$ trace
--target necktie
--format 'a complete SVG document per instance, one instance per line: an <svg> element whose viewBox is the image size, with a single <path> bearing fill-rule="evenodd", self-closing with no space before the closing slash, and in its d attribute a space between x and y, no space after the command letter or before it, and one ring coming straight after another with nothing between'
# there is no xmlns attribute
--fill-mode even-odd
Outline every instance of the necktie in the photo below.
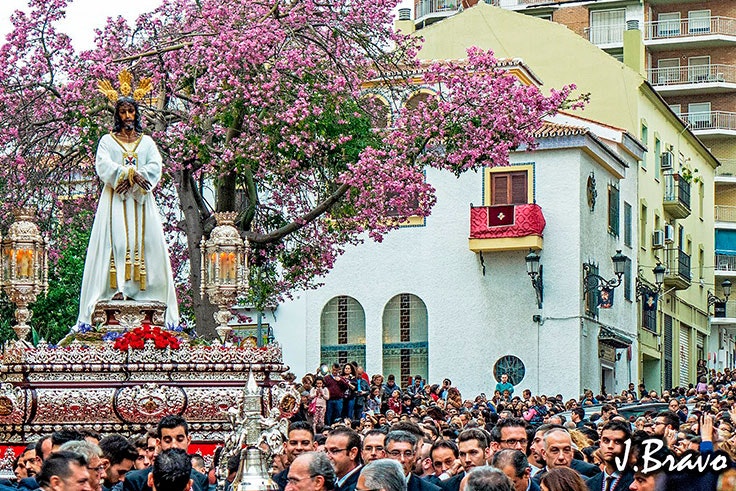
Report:
<svg viewBox="0 0 736 491"><path fill-rule="evenodd" d="M605 491L611 491L613 482L614 482L615 478L612 476L607 476L606 479Z"/></svg>

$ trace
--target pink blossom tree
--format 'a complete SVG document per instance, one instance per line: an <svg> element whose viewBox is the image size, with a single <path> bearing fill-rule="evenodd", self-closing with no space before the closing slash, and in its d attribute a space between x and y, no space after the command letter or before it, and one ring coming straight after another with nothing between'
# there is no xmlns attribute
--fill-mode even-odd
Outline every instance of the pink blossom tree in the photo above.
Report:
<svg viewBox="0 0 736 491"><path fill-rule="evenodd" d="M111 108L95 90L97 78L113 79L125 67L137 77L152 76L157 90L145 107L146 126L163 151L168 177L159 195L163 209L180 212L182 220L166 220L185 246L174 249L174 269L189 276L181 279L180 302L191 305L201 333L211 326L211 305L199 296L199 239L213 227L212 211L239 211L237 223L249 245L251 288L246 301L260 306L280 300L294 290L314 287L348 245L360 243L367 235L377 241L411 215L428 216L435 199L423 171L428 166L460 174L468 170L507 164L509 152L521 145L534 146L533 133L540 127L542 118L568 104L572 86L544 94L536 87L523 85L500 68L491 53L471 48L465 61L418 65L419 39L395 33L391 27L391 11L397 0L261 0L165 0L162 6L131 24L121 18L111 20L98 32L95 49L77 54L66 35L55 30L68 0L30 0L28 15L17 11L12 18L14 29L0 50L4 62L0 68L0 184L3 214L18 204L34 204L51 223L58 223L59 202L77 182L94 178L93 158L96 142L110 128ZM380 108L365 94L367 81L399 104L414 88L411 75L417 71L438 94L410 109L394 109L387 127L375 130ZM206 188L214 190L215 202L207 202Z"/></svg>

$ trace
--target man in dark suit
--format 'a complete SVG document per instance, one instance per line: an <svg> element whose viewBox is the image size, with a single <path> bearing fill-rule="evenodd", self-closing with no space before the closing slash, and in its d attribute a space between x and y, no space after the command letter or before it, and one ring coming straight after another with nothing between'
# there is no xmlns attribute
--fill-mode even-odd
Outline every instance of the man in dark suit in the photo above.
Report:
<svg viewBox="0 0 736 491"><path fill-rule="evenodd" d="M148 475L147 483L151 487L153 491L190 491L192 487L193 481L190 476L192 469L191 460L188 454L183 450L176 448L171 448L160 453L155 460L152 467L152 471Z"/></svg>
<svg viewBox="0 0 736 491"><path fill-rule="evenodd" d="M631 436L631 432L629 424L618 420L611 420L602 427L600 442L600 447L601 457L605 467L604 471L586 481L589 490L594 491L598 491L604 489L607 491L628 491L630 485L634 479L633 472L627 468L621 473L616 466L616 458L621 459L624 453L624 444Z"/></svg>
<svg viewBox="0 0 736 491"><path fill-rule="evenodd" d="M502 471L512 482L515 491L540 491L540 487L531 478L531 469L527 458L525 454L519 450L509 449L502 449L494 453L492 461L492 466Z"/></svg>
<svg viewBox="0 0 736 491"><path fill-rule="evenodd" d="M337 478L335 488L338 491L355 491L356 486L360 472L361 439L359 434L353 430L345 427L338 427L330 432L325 443L325 451L333 466Z"/></svg>
<svg viewBox="0 0 736 491"><path fill-rule="evenodd" d="M573 459L573 449L571 436L566 429L559 427L551 427L544 435L542 441L541 455L544 460L545 466L540 471L536 473L532 479L535 483L539 485L542 479L549 469L560 467L568 467L574 470L584 477L592 477L600 473L600 469L593 465L585 462Z"/></svg>
<svg viewBox="0 0 736 491"><path fill-rule="evenodd" d="M412 473L416 459L416 446L418 441L417 437L408 432L400 430L396 430L388 433L385 440L387 457L400 463L404 471L404 475L408 476L407 487L407 491L441 491L441 488L417 476Z"/></svg>
<svg viewBox="0 0 736 491"><path fill-rule="evenodd" d="M162 418L157 427L157 446L161 452L173 448L178 448L186 452L191 442L191 437L188 432L188 425L185 419L177 415L169 415ZM152 466L145 469L135 471L127 473L123 482L123 491L154 491L148 484L148 475L152 472ZM193 482L192 487L192 491L207 491L209 484L206 476L192 469L190 475Z"/></svg>
<svg viewBox="0 0 736 491"><path fill-rule="evenodd" d="M290 424L288 430L288 438L284 445L286 460L286 466L284 470L274 475L273 480L278 485L280 490L283 491L288 483L288 475L289 467L298 455L317 449L314 440L314 433L312 425L304 421L297 421Z"/></svg>

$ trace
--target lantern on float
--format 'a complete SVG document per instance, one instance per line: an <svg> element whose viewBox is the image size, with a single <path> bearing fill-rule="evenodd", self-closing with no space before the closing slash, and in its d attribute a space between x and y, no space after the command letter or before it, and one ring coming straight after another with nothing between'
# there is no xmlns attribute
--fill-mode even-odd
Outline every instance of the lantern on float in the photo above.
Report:
<svg viewBox="0 0 736 491"><path fill-rule="evenodd" d="M217 325L216 330L223 345L232 330L228 324L232 317L231 309L239 295L244 294L248 286L247 271L244 242L234 224L238 212L221 212L215 214L217 225L212 231L208 240L202 237L201 244L201 296L207 294L213 304L217 305L219 310L213 315Z"/></svg>
<svg viewBox="0 0 736 491"><path fill-rule="evenodd" d="M32 316L32 311L27 306L36 301L38 294L48 292L48 275L47 244L34 220L34 212L27 208L22 208L13 212L15 219L14 223L9 228L7 236L2 240L2 287L12 302L16 304L15 316L16 324L12 327L19 340L24 342L31 328L28 322Z"/></svg>

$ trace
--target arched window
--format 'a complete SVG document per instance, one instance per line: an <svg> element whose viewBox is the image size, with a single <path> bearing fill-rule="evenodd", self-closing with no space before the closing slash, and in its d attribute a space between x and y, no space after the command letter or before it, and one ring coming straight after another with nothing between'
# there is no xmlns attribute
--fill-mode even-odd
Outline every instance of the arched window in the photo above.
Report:
<svg viewBox="0 0 736 491"><path fill-rule="evenodd" d="M356 361L360 366L365 366L365 330L366 326L364 310L359 302L350 296L339 296L331 299L322 310L321 319L321 363L330 365L334 363L344 364L351 361Z"/></svg>
<svg viewBox="0 0 736 491"><path fill-rule="evenodd" d="M432 93L424 90L423 91L417 92L410 96L405 103L405 107L410 110L413 110L417 108L420 102L428 100L431 96L432 97L436 95Z"/></svg>
<svg viewBox="0 0 736 491"><path fill-rule="evenodd" d="M428 316L426 306L420 298L412 294L402 293L392 298L386 305L383 315L383 371L385 375L394 374L399 384L404 385L410 376L421 375L425 380L428 376Z"/></svg>
<svg viewBox="0 0 736 491"><path fill-rule="evenodd" d="M384 129L389 127L392 119L391 110L388 102L384 97L374 94L365 97L365 107L371 116L372 126L376 129Z"/></svg>

